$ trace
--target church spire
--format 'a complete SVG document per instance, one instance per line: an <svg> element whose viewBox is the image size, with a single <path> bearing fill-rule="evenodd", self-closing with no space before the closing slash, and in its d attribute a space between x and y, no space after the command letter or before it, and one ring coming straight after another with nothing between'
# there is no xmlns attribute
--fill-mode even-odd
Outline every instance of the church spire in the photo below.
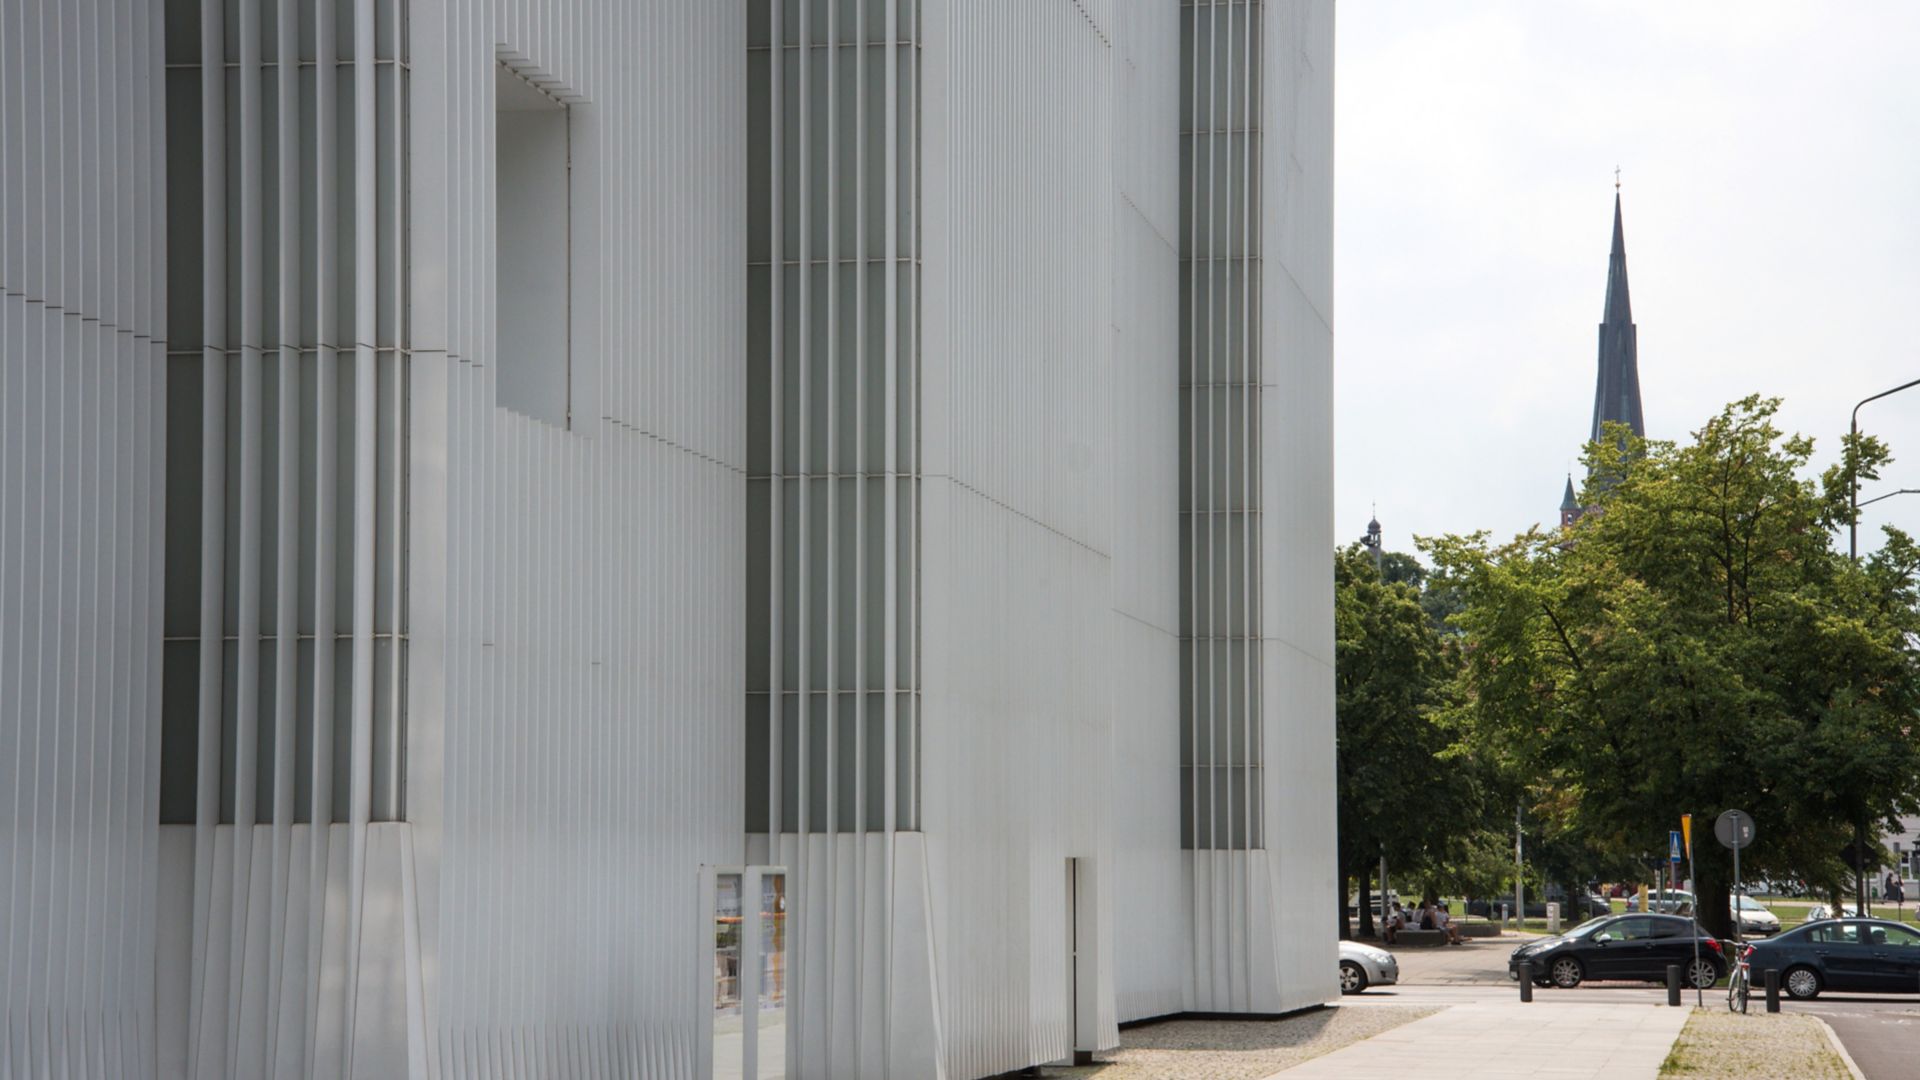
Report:
<svg viewBox="0 0 1920 1080"><path fill-rule="evenodd" d="M1590 438L1596 442L1601 436L1603 422L1624 422L1637 436L1645 435L1637 370L1637 329L1632 320L1628 283L1620 196L1617 190L1603 321L1599 328L1599 354L1595 404Z"/></svg>

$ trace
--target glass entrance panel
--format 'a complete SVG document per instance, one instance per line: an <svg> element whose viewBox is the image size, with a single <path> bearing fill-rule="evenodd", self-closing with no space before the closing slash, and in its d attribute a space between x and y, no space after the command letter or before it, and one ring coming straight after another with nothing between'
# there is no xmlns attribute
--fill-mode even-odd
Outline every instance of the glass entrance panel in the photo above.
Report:
<svg viewBox="0 0 1920 1080"><path fill-rule="evenodd" d="M757 1040L757 1080L783 1080L786 1075L784 1060L786 1041L786 982L787 968L786 945L786 882L784 872L769 871L759 874L758 934L759 971Z"/></svg>
<svg viewBox="0 0 1920 1080"><path fill-rule="evenodd" d="M715 875L711 933L714 941L713 1003L713 1077L717 1080L745 1080L743 994L746 987L742 980L743 874L723 872Z"/></svg>

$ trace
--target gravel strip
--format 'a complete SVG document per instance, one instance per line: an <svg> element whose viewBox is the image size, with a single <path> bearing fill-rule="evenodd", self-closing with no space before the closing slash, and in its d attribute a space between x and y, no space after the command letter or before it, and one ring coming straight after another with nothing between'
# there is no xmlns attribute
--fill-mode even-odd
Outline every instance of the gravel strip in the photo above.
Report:
<svg viewBox="0 0 1920 1080"><path fill-rule="evenodd" d="M1387 1006L1344 1008L1336 1006L1278 1020L1174 1020L1121 1031L1121 1049L1103 1054L1094 1065L1071 1068L1049 1066L1040 1075L1051 1078L1081 1077L1099 1080L1256 1080L1438 1011L1434 1008Z"/></svg>
<svg viewBox="0 0 1920 1080"><path fill-rule="evenodd" d="M1821 1021L1811 1015L1752 1013L1739 1016L1723 1008L1695 1010L1662 1067L1659 1077L1692 1080L1740 1080L1787 1077L1797 1080L1850 1080L1850 1073L1831 1047Z"/></svg>

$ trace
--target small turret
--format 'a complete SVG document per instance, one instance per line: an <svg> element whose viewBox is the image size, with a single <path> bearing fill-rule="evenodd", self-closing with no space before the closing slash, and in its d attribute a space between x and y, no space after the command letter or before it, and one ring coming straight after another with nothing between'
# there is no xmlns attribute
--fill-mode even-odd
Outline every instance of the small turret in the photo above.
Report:
<svg viewBox="0 0 1920 1080"><path fill-rule="evenodd" d="M1571 526L1580 516L1583 509L1579 504L1570 473L1567 478L1563 500L1560 506L1560 523L1563 528Z"/></svg>

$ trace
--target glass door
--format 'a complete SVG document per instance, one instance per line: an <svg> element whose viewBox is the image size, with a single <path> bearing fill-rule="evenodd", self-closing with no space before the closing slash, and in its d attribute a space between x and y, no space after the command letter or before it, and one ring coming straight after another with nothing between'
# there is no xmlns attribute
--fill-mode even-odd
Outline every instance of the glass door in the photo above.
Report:
<svg viewBox="0 0 1920 1080"><path fill-rule="evenodd" d="M787 872L779 866L703 867L700 882L702 896L705 997L698 1076L724 1080L786 1080L788 930Z"/></svg>

